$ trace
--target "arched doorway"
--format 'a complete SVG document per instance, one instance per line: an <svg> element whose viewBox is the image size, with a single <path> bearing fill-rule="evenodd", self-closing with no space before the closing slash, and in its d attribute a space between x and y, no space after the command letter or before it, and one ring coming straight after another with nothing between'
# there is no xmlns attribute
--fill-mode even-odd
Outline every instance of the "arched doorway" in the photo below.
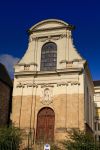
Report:
<svg viewBox="0 0 100 150"><path fill-rule="evenodd" d="M53 142L54 138L54 128L55 116L54 112L51 108L47 107L43 108L39 111L39 112L37 116L37 123L36 138L37 142L45 142L43 143L49 142Z"/></svg>

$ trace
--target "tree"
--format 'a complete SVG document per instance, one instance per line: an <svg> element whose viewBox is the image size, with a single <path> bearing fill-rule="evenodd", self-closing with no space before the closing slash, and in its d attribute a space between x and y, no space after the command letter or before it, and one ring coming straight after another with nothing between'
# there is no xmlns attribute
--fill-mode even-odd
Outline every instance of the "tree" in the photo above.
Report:
<svg viewBox="0 0 100 150"><path fill-rule="evenodd" d="M0 128L0 150L18 150L22 140L21 138L21 134L20 129L19 129L15 127L4 127Z"/></svg>
<svg viewBox="0 0 100 150"><path fill-rule="evenodd" d="M67 139L60 143L62 144L64 149L67 150L98 150L100 149L97 143L95 143L93 136L83 131L77 130L73 130L73 129L67 133Z"/></svg>

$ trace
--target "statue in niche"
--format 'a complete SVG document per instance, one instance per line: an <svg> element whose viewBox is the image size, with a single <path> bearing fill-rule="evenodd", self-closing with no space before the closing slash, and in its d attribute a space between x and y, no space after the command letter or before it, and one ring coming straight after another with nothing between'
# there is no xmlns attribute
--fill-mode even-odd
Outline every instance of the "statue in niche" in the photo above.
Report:
<svg viewBox="0 0 100 150"><path fill-rule="evenodd" d="M44 101L49 101L50 99L50 93L48 88L47 87L44 91Z"/></svg>
<svg viewBox="0 0 100 150"><path fill-rule="evenodd" d="M52 101L51 92L49 88L45 88L47 89L44 89L42 101L43 104L50 104Z"/></svg>

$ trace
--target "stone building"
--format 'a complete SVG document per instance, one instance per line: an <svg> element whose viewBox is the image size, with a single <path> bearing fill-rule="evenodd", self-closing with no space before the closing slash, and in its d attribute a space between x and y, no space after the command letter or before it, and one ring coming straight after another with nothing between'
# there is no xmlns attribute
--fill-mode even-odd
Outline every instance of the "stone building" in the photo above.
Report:
<svg viewBox="0 0 100 150"><path fill-rule="evenodd" d="M0 63L0 126L5 126L9 124L10 120L11 107L12 97L12 82L10 78L6 69L3 64Z"/></svg>
<svg viewBox="0 0 100 150"><path fill-rule="evenodd" d="M13 108L11 117L14 124L19 127L25 129L27 132L32 133L31 135L35 141L41 141L47 142L60 140L65 138L66 132L72 128L77 128L91 132L93 132L93 96L94 92L93 83L91 77L86 60L79 54L73 43L72 35L72 31L74 27L63 21L54 19L49 19L38 23L30 28L28 32L29 34L29 39L28 48L26 52L22 58L15 67L14 81L13 96Z"/></svg>
<svg viewBox="0 0 100 150"><path fill-rule="evenodd" d="M95 108L94 106L95 110L94 108L94 113L95 121L94 119L95 129L95 136L96 140L100 142L100 80L96 80L98 81L93 81L94 85L94 104Z"/></svg>

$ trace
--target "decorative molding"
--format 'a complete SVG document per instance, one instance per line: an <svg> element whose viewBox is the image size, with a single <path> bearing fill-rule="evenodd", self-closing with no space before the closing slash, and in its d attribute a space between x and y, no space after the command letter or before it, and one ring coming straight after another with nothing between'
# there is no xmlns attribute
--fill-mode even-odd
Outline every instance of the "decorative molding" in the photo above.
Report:
<svg viewBox="0 0 100 150"><path fill-rule="evenodd" d="M38 66L38 64L34 62L32 63L27 64L23 63L20 63L16 65L15 66L15 67L20 66L30 66L31 65Z"/></svg>
<svg viewBox="0 0 100 150"><path fill-rule="evenodd" d="M54 87L54 84L48 83L44 83L40 84L41 86L41 88L50 87Z"/></svg>
<svg viewBox="0 0 100 150"><path fill-rule="evenodd" d="M37 84L33 83L27 83L27 87L36 87L37 89L38 85Z"/></svg>
<svg viewBox="0 0 100 150"><path fill-rule="evenodd" d="M24 81L23 82L19 82L16 86L18 88L24 87L23 88L26 86L28 87L26 88L30 87L34 87L38 88L39 84L41 87L41 88L45 89L43 88L53 88L55 83L57 86L57 87L62 86L69 86L69 84L73 86L74 85L80 85L80 82L78 81L68 81L64 82L52 83L38 83L38 84L30 82Z"/></svg>
<svg viewBox="0 0 100 150"><path fill-rule="evenodd" d="M67 34L63 34L59 35L49 35L46 37L29 37L29 42L35 41L36 39L42 42L44 42L54 40L56 41L57 40L67 37Z"/></svg>
<svg viewBox="0 0 100 150"><path fill-rule="evenodd" d="M70 31L75 29L75 26L71 25L68 24L63 26L57 27L51 27L47 28L37 29L36 27L37 23L33 29L33 27L28 30L28 34L30 35L34 32L46 31L50 31L55 30L53 31L61 29L71 30Z"/></svg>
<svg viewBox="0 0 100 150"><path fill-rule="evenodd" d="M16 86L18 88L24 87L23 88L26 86L28 87L26 88L31 87L36 87L37 89L38 85L34 83L23 82L19 82Z"/></svg>
<svg viewBox="0 0 100 150"><path fill-rule="evenodd" d="M41 42L44 42L54 40L56 41L57 40L67 37L67 35L65 34L60 34L62 35L49 36L47 38L41 39Z"/></svg>
<svg viewBox="0 0 100 150"><path fill-rule="evenodd" d="M57 87L60 86L68 86L70 82L71 85L79 85L81 84L77 81L68 81L66 82L61 82L57 83Z"/></svg>
<svg viewBox="0 0 100 150"><path fill-rule="evenodd" d="M57 83L57 86L68 86L68 83L64 82L61 82Z"/></svg>

